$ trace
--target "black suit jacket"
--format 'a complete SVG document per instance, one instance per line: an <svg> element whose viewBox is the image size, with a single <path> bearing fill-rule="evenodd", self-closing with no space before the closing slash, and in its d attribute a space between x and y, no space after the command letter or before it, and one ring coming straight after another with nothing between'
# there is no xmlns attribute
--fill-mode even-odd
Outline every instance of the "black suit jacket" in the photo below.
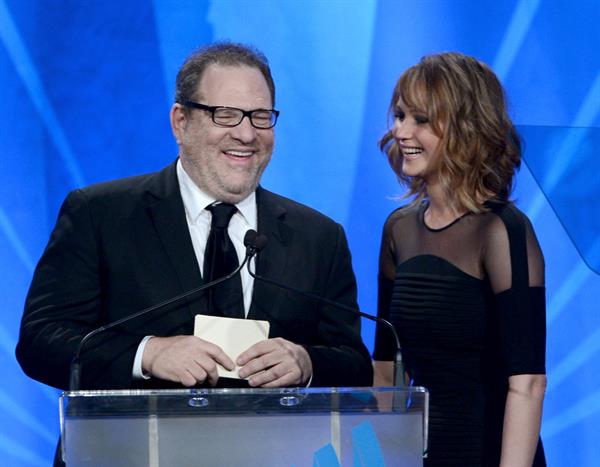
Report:
<svg viewBox="0 0 600 467"><path fill-rule="evenodd" d="M71 192L66 198L46 249L37 266L27 298L16 352L18 361L29 376L51 386L67 389L70 362L82 337L95 328L197 287L202 281L187 225L174 163L160 172L95 185ZM257 259L257 273L356 308L356 287L349 251L342 227L316 211L259 187L257 191L258 230L270 239ZM248 318L270 321L270 337L281 337L306 347L313 364L313 386L366 386L373 383L370 357L361 340L359 319L349 313L305 299L293 293L256 281ZM145 387L173 387L171 383L159 380L132 381L133 360L141 338L146 335L166 336L193 333L194 314L206 313L205 296L199 296L179 305L157 311L92 338L85 346L81 356L82 368L81 387L91 389Z"/></svg>

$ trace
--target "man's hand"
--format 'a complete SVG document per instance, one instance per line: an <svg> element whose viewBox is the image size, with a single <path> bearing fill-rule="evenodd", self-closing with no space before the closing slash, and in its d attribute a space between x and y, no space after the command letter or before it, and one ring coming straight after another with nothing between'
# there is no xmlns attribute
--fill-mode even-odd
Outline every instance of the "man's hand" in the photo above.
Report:
<svg viewBox="0 0 600 467"><path fill-rule="evenodd" d="M142 358L142 369L144 373L153 377L177 382L187 387L202 384L206 379L211 386L215 386L218 379L217 362L228 370L233 370L235 366L232 360L225 354L221 348L196 336L185 336L181 335L169 337L152 337L146 344Z"/></svg>
<svg viewBox="0 0 600 467"><path fill-rule="evenodd" d="M237 357L237 364L242 367L238 372L240 377L247 379L251 387L277 387L296 386L306 384L312 374L312 363L306 350L301 346L281 338L275 338L258 342Z"/></svg>

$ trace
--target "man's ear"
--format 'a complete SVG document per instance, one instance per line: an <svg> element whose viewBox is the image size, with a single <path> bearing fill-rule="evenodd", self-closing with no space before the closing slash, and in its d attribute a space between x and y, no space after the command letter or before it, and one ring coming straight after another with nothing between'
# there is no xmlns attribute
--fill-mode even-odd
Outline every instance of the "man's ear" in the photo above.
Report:
<svg viewBox="0 0 600 467"><path fill-rule="evenodd" d="M183 133L186 127L188 118L184 109L182 105L178 103L174 103L172 107L170 113L170 121L173 134L177 143L177 144L181 144L183 137Z"/></svg>

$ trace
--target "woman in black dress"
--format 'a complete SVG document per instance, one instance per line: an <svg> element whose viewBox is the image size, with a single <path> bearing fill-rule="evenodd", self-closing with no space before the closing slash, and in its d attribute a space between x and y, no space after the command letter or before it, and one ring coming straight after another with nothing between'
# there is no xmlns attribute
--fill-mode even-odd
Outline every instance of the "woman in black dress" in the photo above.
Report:
<svg viewBox="0 0 600 467"><path fill-rule="evenodd" d="M407 185L411 203L392 212L384 225L379 266L379 315L391 321L398 331L408 374L414 384L430 390L429 451L425 466L517 466L546 465L539 437L545 384L545 300L543 256L529 219L509 201L513 178L521 160L520 140L507 113L503 88L490 68L476 59L454 52L427 56L400 76L390 104L395 121L380 143L399 179ZM376 386L390 383L394 347L385 329L377 329L375 352Z"/></svg>

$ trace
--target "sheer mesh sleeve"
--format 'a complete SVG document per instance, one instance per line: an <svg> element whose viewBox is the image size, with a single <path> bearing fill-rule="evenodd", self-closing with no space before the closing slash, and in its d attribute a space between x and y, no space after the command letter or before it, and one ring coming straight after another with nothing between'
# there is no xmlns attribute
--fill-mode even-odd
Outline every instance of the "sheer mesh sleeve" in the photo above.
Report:
<svg viewBox="0 0 600 467"><path fill-rule="evenodd" d="M379 317L384 319L389 320L390 307L392 296L396 267L392 230L393 220L388 218L383 230L379 259L378 286L378 300L377 313ZM373 358L377 360L389 361L394 359L394 355L396 344L394 339L389 329L385 325L377 324L376 329L375 344Z"/></svg>
<svg viewBox="0 0 600 467"><path fill-rule="evenodd" d="M499 340L507 376L518 374L545 374L545 341L546 335L545 314L544 262L542 253L529 220L512 205L507 205L498 211L489 225L488 238L483 254L484 267L495 295L494 320L498 325Z"/></svg>

